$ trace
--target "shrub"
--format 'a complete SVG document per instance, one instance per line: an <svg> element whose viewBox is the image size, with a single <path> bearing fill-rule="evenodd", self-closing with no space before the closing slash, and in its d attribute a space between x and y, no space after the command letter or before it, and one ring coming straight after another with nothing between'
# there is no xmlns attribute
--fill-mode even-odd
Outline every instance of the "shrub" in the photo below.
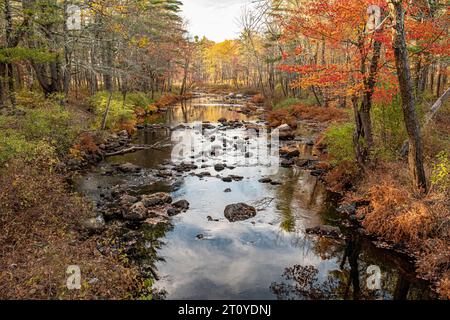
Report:
<svg viewBox="0 0 450 320"><path fill-rule="evenodd" d="M59 155L67 151L76 135L78 129L71 123L70 113L61 106L54 104L55 105L38 108L26 111L27 112L22 123L22 131L28 141L44 141L53 146Z"/></svg>
<svg viewBox="0 0 450 320"><path fill-rule="evenodd" d="M133 119L134 115L134 108L138 108L130 102L129 98L123 100L123 95L118 92L112 94L109 111L106 123L106 128L111 129L118 127L120 123ZM109 92L99 92L90 98L90 104L94 111L97 116L96 123L96 127L100 128L103 118L104 113L106 109L109 99Z"/></svg>
<svg viewBox="0 0 450 320"><path fill-rule="evenodd" d="M433 168L431 176L431 181L432 185L442 192L447 193L450 189L450 154L446 151L442 151L437 157L437 159L433 165Z"/></svg>
<svg viewBox="0 0 450 320"><path fill-rule="evenodd" d="M338 164L345 161L352 162L355 158L353 143L353 134L355 129L353 123L345 123L341 124L336 124L330 127L325 133L324 143L327 145L330 159L333 164Z"/></svg>
<svg viewBox="0 0 450 320"><path fill-rule="evenodd" d="M312 120L320 122L339 122L348 119L348 112L344 109L339 108L331 107L326 108L318 106L297 105L292 108L291 114L295 116L300 119L307 120Z"/></svg>
<svg viewBox="0 0 450 320"><path fill-rule="evenodd" d="M252 102L256 104L259 104L264 103L265 99L263 95L261 94L257 94L252 97Z"/></svg>
<svg viewBox="0 0 450 320"><path fill-rule="evenodd" d="M401 99L396 96L390 105L382 104L374 104L372 110L372 120L374 140L377 147L374 151L376 154L386 159L395 159L402 147L404 142L407 138L407 136L404 124L403 112L401 106Z"/></svg>
<svg viewBox="0 0 450 320"><path fill-rule="evenodd" d="M20 108L24 111L24 115L16 116L0 116L0 163L4 163L13 158L19 157L28 160L36 158L41 158L52 162L59 155L65 154L77 133L78 129L71 121L71 114L57 103L49 99L44 99L41 95L30 93L27 95L18 94L18 99L23 103L32 96L36 98L33 104L21 105Z"/></svg>
<svg viewBox="0 0 450 320"><path fill-rule="evenodd" d="M6 130L0 130L0 165L12 159L16 158L21 157L27 160L31 160L38 156L42 157L46 157L48 159L53 159L53 148L49 145L43 141L28 141L23 133L17 132L13 130L10 129Z"/></svg>
<svg viewBox="0 0 450 320"><path fill-rule="evenodd" d="M270 112L267 117L267 120L270 127L275 128L283 124L288 124L291 128L296 129L297 127L297 121L296 117L292 116L286 109L281 109L279 110Z"/></svg>
<svg viewBox="0 0 450 320"><path fill-rule="evenodd" d="M354 186L354 182L358 174L358 169L356 163L352 161L341 161L339 165L334 168L326 174L325 179L326 184L328 189L333 192L337 193L341 193L348 190Z"/></svg>

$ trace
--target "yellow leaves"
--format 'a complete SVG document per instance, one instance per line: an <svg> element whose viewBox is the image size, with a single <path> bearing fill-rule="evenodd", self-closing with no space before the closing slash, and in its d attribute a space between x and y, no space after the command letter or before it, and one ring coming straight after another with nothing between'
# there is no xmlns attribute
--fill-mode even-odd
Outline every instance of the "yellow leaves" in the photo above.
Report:
<svg viewBox="0 0 450 320"><path fill-rule="evenodd" d="M134 47L142 49L148 47L150 44L150 40L148 37L144 36L140 37L131 37L133 38L129 41L129 45Z"/></svg>
<svg viewBox="0 0 450 320"><path fill-rule="evenodd" d="M357 96L362 92L364 91L364 85L361 81L361 83L358 83L346 89L346 95L351 97L356 95Z"/></svg>

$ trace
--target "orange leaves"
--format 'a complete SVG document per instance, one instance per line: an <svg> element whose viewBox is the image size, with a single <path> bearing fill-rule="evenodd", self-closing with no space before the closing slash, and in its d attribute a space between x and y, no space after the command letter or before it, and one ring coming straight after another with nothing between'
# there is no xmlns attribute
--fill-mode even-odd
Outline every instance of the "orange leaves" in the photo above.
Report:
<svg viewBox="0 0 450 320"><path fill-rule="evenodd" d="M339 85L347 82L348 78L348 72L342 66L336 65L283 65L279 67L280 70L291 73L298 73L301 77L296 81L294 81L293 86L298 87L307 88L311 86L322 87L331 87Z"/></svg>

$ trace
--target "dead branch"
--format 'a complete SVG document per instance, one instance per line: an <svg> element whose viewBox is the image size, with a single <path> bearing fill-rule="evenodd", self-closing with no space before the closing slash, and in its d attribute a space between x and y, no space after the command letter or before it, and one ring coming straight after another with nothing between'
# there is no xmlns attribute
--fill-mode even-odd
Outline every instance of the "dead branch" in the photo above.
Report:
<svg viewBox="0 0 450 320"><path fill-rule="evenodd" d="M431 121L435 116L439 110L450 96L450 88L448 88L444 93L433 105L425 116L425 121L423 127L422 126L423 129L427 127ZM409 145L408 141L405 141L402 148L401 153L402 156L404 157L408 154L409 150Z"/></svg>
<svg viewBox="0 0 450 320"><path fill-rule="evenodd" d="M161 145L161 141L152 145L133 145L129 147L115 152L107 153L106 152L105 157L109 157L114 156L127 154L132 153L143 150L160 150L171 145L165 144L167 145Z"/></svg>

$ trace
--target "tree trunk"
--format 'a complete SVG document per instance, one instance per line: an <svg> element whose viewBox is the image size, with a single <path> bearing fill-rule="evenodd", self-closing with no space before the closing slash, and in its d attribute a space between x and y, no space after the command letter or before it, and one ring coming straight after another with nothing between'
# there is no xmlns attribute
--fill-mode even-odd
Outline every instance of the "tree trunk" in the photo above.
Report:
<svg viewBox="0 0 450 320"><path fill-rule="evenodd" d="M411 74L410 67L406 45L406 39L404 25L404 19L405 13L401 0L391 0L390 5L391 14L394 18L393 41L393 45L399 84L402 100L402 106L405 124L408 135L409 147L409 169L413 182L414 186L417 190L426 191L427 185L423 161L423 149L419 125L415 109L414 90L411 78Z"/></svg>
<svg viewBox="0 0 450 320"><path fill-rule="evenodd" d="M109 113L112 97L113 93L111 90L109 93L108 103L107 101L107 106L106 106L102 121L101 130L105 130L106 129L106 125L107 119Z"/></svg>
<svg viewBox="0 0 450 320"><path fill-rule="evenodd" d="M357 97L352 98L352 102L354 109L356 126L353 140L358 164L363 168L368 160L373 146L373 137L371 115L372 103L372 99L377 79L379 60L381 56L381 51L382 43L378 41L374 41L373 48L373 52L368 75L366 76L365 54L363 48L364 45L361 38L359 42L359 49L361 56L361 72L364 76L364 93L360 108L358 105ZM365 139L362 145L361 143L361 138Z"/></svg>

